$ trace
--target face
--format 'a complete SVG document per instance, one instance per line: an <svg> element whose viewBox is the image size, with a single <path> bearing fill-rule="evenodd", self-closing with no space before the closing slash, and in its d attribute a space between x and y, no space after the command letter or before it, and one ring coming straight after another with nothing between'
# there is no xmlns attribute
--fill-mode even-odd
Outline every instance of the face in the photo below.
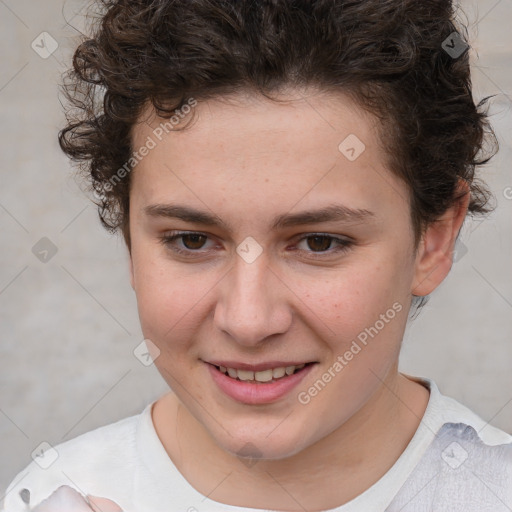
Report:
<svg viewBox="0 0 512 512"><path fill-rule="evenodd" d="M379 144L375 121L345 96L286 94L289 102L280 104L250 95L199 102L194 108L195 121L185 130L162 135L158 124L165 121L152 115L135 127L133 134L134 147L153 146L133 171L130 201L131 268L143 333L161 351L154 364L186 408L223 450L235 454L248 445L261 457L278 459L296 454L340 428L368 403L386 380L392 378L409 309L415 277L415 253L407 187L385 167L385 155Z"/></svg>

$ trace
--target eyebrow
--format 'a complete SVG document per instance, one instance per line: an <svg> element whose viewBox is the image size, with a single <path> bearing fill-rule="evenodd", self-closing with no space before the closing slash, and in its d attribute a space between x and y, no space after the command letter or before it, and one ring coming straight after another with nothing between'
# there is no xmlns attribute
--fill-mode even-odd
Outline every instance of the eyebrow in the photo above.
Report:
<svg viewBox="0 0 512 512"><path fill-rule="evenodd" d="M369 221L376 218L375 213L366 209L353 209L343 205L333 204L317 210L308 210L291 214L289 213L277 216L273 221L271 229L273 230L303 225L334 221L350 223L359 223ZM187 206L166 204L147 205L143 210L147 215L153 217L176 218L187 222L212 226L217 226L225 229L231 231L230 225L214 214L192 208Z"/></svg>

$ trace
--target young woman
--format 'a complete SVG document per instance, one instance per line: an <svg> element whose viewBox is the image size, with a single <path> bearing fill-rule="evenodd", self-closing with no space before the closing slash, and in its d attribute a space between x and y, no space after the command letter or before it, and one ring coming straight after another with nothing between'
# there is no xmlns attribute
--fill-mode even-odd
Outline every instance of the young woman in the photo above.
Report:
<svg viewBox="0 0 512 512"><path fill-rule="evenodd" d="M69 123L60 134L61 147L87 171L104 225L124 234L142 327L153 361L172 390L137 415L87 433L53 448L60 456L49 468L33 463L13 480L5 501L5 511L122 510L126 512L275 510L284 511L504 511L512 509L512 436L491 426L458 402L442 395L433 381L402 375L398 370L398 356L408 317L449 274L455 243L466 215L487 212L488 191L475 177L475 167L488 159L480 150L492 133L483 111L472 101L467 44L455 28L451 1L241 0L148 1L108 0L96 34L78 47L67 91L71 103Z"/></svg>

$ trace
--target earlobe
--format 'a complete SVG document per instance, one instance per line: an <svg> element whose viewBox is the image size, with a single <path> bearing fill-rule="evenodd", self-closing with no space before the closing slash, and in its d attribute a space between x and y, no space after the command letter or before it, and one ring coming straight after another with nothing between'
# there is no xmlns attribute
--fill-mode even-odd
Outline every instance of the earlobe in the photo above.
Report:
<svg viewBox="0 0 512 512"><path fill-rule="evenodd" d="M451 207L438 219L430 224L427 228L420 243L416 259L415 273L411 293L416 296L426 296L433 292L446 277L451 269L455 244L466 215L470 198L470 192L468 184L463 180L459 180L457 193L460 197L456 203Z"/></svg>

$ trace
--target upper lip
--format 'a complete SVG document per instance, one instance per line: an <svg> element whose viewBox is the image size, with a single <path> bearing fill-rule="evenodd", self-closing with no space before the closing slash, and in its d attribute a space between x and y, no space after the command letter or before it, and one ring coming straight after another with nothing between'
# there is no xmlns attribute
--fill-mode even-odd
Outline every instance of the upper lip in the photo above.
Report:
<svg viewBox="0 0 512 512"><path fill-rule="evenodd" d="M211 360L209 361L204 361L210 364L216 366L223 366L223 367L256 372L265 370L270 369L282 367L297 366L304 364L313 363L314 361L276 361L271 361L254 364L250 364L242 362L230 360L223 361L217 360L213 361Z"/></svg>

